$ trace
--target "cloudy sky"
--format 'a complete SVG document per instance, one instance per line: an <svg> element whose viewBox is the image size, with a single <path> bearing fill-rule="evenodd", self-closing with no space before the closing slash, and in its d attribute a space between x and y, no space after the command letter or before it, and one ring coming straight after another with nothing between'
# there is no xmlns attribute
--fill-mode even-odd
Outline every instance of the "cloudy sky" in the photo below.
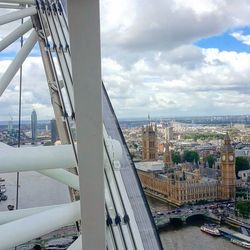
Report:
<svg viewBox="0 0 250 250"><path fill-rule="evenodd" d="M148 0L101 0L102 68L103 79L118 117L122 118L135 117L147 117L148 112L152 117L216 115L250 114L250 1L246 0ZM35 52L27 59L23 68L23 113L24 119L28 119L33 108L37 109L38 119L50 119L53 115L41 59ZM16 77L0 99L0 120L9 120L11 116L16 118L18 110L18 77ZM15 44L0 56L0 74L2 74L10 61L10 57L19 45ZM5 28L0 35L1 39L9 28Z"/></svg>

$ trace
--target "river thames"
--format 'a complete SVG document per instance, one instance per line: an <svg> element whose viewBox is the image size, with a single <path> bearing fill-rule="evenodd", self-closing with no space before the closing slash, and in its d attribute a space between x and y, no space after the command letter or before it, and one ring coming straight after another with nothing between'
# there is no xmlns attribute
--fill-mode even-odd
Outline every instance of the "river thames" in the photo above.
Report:
<svg viewBox="0 0 250 250"><path fill-rule="evenodd" d="M217 238L207 234L200 231L200 226L205 222L201 220L197 220L192 222L192 224L182 225L172 225L168 227L165 231L161 231L160 235L164 249L169 250L237 250L244 249L231 243L227 240L221 237L217 237ZM148 201L152 210L173 209L164 203L158 201L149 197L148 196Z"/></svg>

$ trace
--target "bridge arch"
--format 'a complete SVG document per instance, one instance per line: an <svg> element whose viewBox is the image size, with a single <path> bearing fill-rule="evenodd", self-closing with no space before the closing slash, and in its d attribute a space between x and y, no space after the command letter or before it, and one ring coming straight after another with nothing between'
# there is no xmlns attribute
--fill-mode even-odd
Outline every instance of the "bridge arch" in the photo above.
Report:
<svg viewBox="0 0 250 250"><path fill-rule="evenodd" d="M184 223L183 222L183 221L181 217L173 217L175 218L170 218L170 223L179 225Z"/></svg>
<svg viewBox="0 0 250 250"><path fill-rule="evenodd" d="M205 219L205 217L203 213L199 213L197 214L192 214L186 217L186 223L190 223L194 221L196 219L206 220Z"/></svg>

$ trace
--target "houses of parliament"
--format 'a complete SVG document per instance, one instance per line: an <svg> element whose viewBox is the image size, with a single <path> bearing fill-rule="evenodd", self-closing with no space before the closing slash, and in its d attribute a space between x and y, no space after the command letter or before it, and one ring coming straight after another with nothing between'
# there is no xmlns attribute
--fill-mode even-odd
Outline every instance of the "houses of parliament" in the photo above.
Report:
<svg viewBox="0 0 250 250"><path fill-rule="evenodd" d="M158 194L169 202L176 205L180 205L197 202L203 200L209 201L220 200L235 200L235 183L236 179L235 174L235 156L229 135L225 134L224 142L220 150L220 159L218 171L218 176L215 178L209 178L201 175L199 166L193 167L186 163L175 165L171 163L171 154L168 141L166 143L165 151L163 159L165 167L162 171L158 169L154 169L154 164L150 169L136 168L143 187L146 191ZM142 128L142 158L143 160L142 164L147 164L157 159L157 126L150 124Z"/></svg>

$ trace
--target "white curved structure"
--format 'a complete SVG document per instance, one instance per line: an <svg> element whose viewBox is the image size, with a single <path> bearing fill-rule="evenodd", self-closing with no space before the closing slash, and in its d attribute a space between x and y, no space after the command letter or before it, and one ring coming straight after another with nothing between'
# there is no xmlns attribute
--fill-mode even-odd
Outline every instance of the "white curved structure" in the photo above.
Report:
<svg viewBox="0 0 250 250"><path fill-rule="evenodd" d="M59 145L57 146L46 146L31 147L17 148L9 147L4 150L0 150L0 157L1 161L0 166L0 173L10 172L40 170L47 169L66 168L72 168L76 165L72 147L71 145Z"/></svg>
<svg viewBox="0 0 250 250"><path fill-rule="evenodd" d="M70 249L162 249L161 243L131 158L114 112L105 89L101 81L99 0L76 0L68 2L69 23L64 12L60 0L4 0L0 0L0 8L20 9L0 17L0 25L25 18L25 22L0 41L0 52L6 48L17 39L31 30L29 37L19 51L6 71L0 77L0 96L4 92L38 40L60 138L62 143L67 145L56 146L21 148L13 148L0 144L0 173L20 172L33 170L67 185L70 189L72 200L76 199L76 194L80 190L81 201L50 207L43 207L0 213L5 218L0 220L0 250L9 249L66 225L81 220L81 236L71 245ZM71 125L76 119L77 145L72 132Z"/></svg>
<svg viewBox="0 0 250 250"><path fill-rule="evenodd" d="M79 202L76 202L65 205L58 206L53 208L50 208L45 211L39 212L35 214L21 218L11 222L0 225L0 240L1 244L0 249L9 249L19 245L46 234L50 232L60 228L68 225L75 221L79 220L81 218L80 213L80 206ZM15 235L15 237L12 236Z"/></svg>

